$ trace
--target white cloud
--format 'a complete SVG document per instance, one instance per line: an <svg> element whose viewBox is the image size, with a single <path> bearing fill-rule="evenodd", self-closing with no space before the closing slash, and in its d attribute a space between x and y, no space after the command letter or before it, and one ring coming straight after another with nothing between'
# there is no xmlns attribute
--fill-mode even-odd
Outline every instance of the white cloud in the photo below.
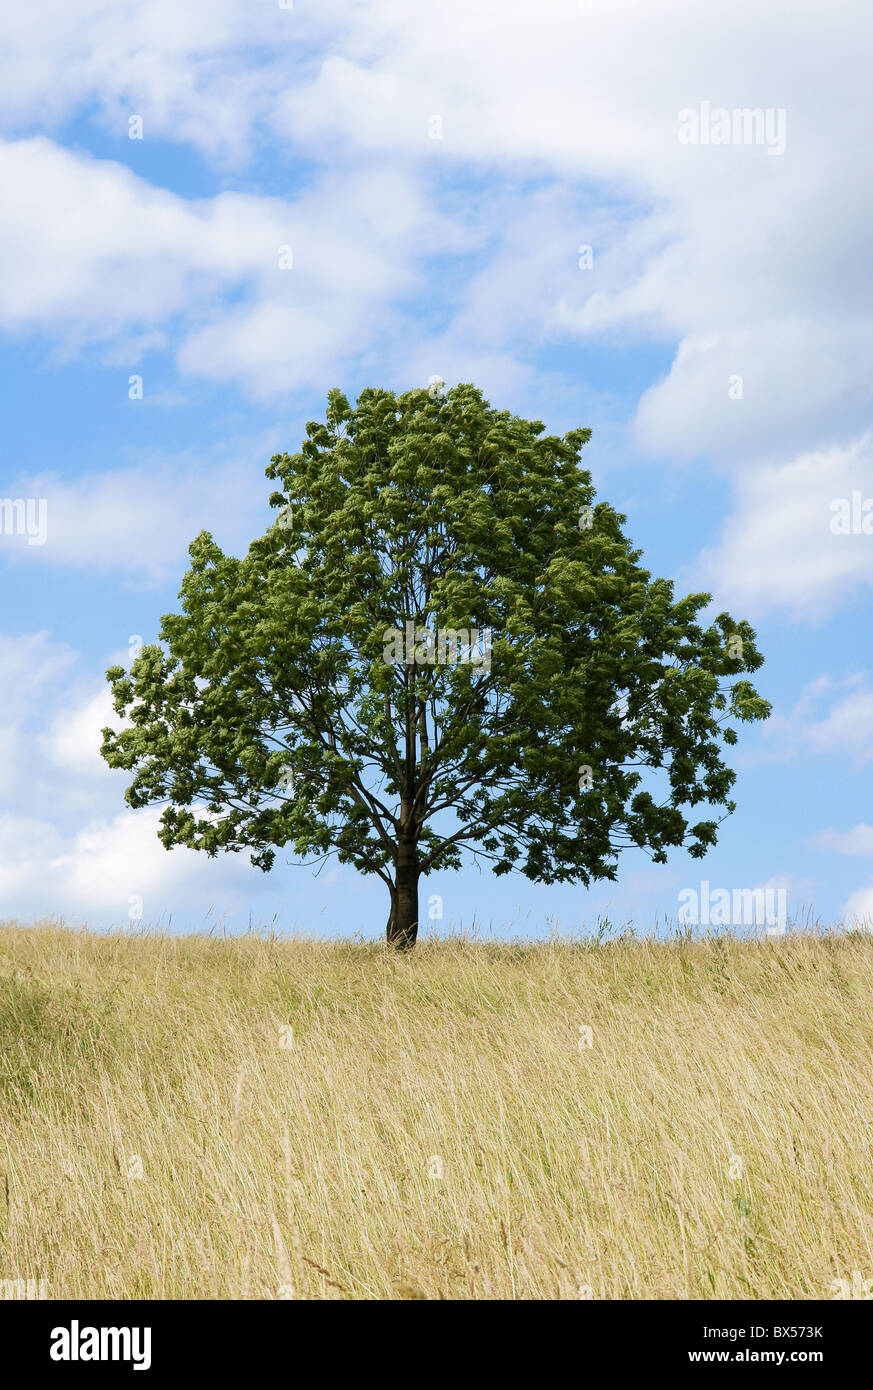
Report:
<svg viewBox="0 0 873 1390"><path fill-rule="evenodd" d="M151 807L140 811L125 810L104 819L92 819L71 834L65 834L51 821L12 815L0 817L0 890L7 902L13 897L18 915L57 915L109 925L135 921L140 911L142 921L153 924L175 913L203 918L216 901L223 911L240 911L251 894L251 869L242 858L225 858L218 866L199 853L179 846L167 852L157 837L160 809Z"/></svg>
<svg viewBox="0 0 873 1390"><path fill-rule="evenodd" d="M209 201L189 202L145 182L119 164L65 151L41 136L26 140L0 143L0 180L16 194L6 202L0 226L0 322L9 330L47 326L73 341L113 341L131 328L164 323L173 314L261 272L275 259L280 220L278 209L249 196L226 194Z"/></svg>
<svg viewBox="0 0 873 1390"><path fill-rule="evenodd" d="M466 246L467 233L425 203L415 180L398 171L329 173L293 201L226 192L196 202L153 187L120 165L70 153L39 137L0 145L0 182L17 190L0 217L0 324L12 333L33 328L49 331L67 353L96 343L114 363L126 360L131 372L144 350L177 343L180 370L198 378L243 382L252 395L262 397L331 384L338 366L388 338L399 304L416 286L416 265L427 254ZM181 315L181 337L173 326Z"/></svg>
<svg viewBox="0 0 873 1390"><path fill-rule="evenodd" d="M15 825L32 826L48 806L52 806L52 832L36 838L48 843L85 817L93 818L104 807L116 806L122 793L125 774L109 768L99 755L100 729L108 723L117 726L119 721L112 708L107 684L83 677L77 654L65 644L52 640L46 632L13 636L0 633L0 705L5 713L0 733L0 774L4 791L4 813L9 821L5 832L7 843ZM18 858L27 863L33 855L10 855L4 872L19 874ZM46 853L41 848L34 862Z"/></svg>
<svg viewBox="0 0 873 1390"><path fill-rule="evenodd" d="M506 3L496 24L492 6L451 0L427 13L388 3L359 10L337 3L328 12L342 20L321 63L279 98L275 128L306 151L374 152L424 168L449 167L510 179L554 177L585 187L592 210L631 199L638 209L627 230L595 237L595 273L543 286L539 324L588 337L650 335L678 343L673 369L642 398L637 421L638 439L646 449L689 459L706 452L735 468L750 465L767 452L828 443L839 430L858 429L870 411L873 340L867 244L873 192L856 170L866 157L866 60L873 16L861 3L844 6L838 27L814 4L786 0L763 7L745 0L720 13L679 0L610 3ZM786 110L787 152L773 159L764 146L689 147L678 140L678 113L705 100L717 105ZM518 265L509 300L526 309L525 287L542 251L533 240ZM551 230L571 250L578 230L558 214ZM507 231L526 213L529 188L519 185ZM743 376L743 401L728 399L728 376ZM442 139L427 138L433 115L442 119ZM809 84L802 54L807 53L820 80Z"/></svg>
<svg viewBox="0 0 873 1390"><path fill-rule="evenodd" d="M0 819L0 891L6 905L4 915L8 910L10 899L15 901L17 911L21 911L28 892L41 882L45 885L47 862L62 849L63 839L54 825L31 816L15 815L2 815Z"/></svg>
<svg viewBox="0 0 873 1390"><path fill-rule="evenodd" d="M151 187L118 165L99 165L35 139L5 146L0 166L16 197L7 201L0 312L8 327L42 324L67 342L157 343L180 314L182 369L265 396L316 383L375 348L388 371L429 346L420 324L411 333L395 313L403 296L422 292L415 270L432 251L470 250L462 208L471 169L489 180L492 269L473 276L445 348L477 338L472 360L520 359L551 334L600 338L650 334L677 346L673 367L642 399L636 428L643 447L679 458L707 454L735 468L856 433L869 412L873 363L868 237L873 188L856 174L865 159L869 106L867 62L873 15L860 0L842 6L840 24L811 0L740 1L723 13L677 0L600 0L502 4L449 0L433 11L381 0L364 7L341 0L287 10L235 0L135 0L122 10L108 0L54 4L2 18L11 81L0 99L8 131L52 129L78 111L94 111L109 129L124 131L131 110L143 114L147 129L243 170L255 139L324 170L294 200L230 193L192 203ZM702 102L786 110L788 150L775 159L762 147L689 147L678 140L678 112ZM532 181L584 192L590 232L558 197L531 221ZM594 238L595 273L571 273L575 245ZM277 245L295 245L295 271L274 271ZM744 376L743 401L728 400L727 377ZM442 120L442 139L429 139L434 115Z"/></svg>
<svg viewBox="0 0 873 1390"><path fill-rule="evenodd" d="M128 918L130 897L142 896L144 921L172 912L205 913L215 896L223 910L241 910L253 888L253 871L243 856L227 856L217 865L199 853L181 847L167 852L156 836L161 808L118 810L129 774L110 769L99 755L102 726L119 727L108 687L76 675L77 654L40 632L17 637L0 634L0 701L5 713L0 749L5 804L0 820L0 893L18 914L46 915L55 913L122 923ZM50 818L41 809L51 806Z"/></svg>
<svg viewBox="0 0 873 1390"><path fill-rule="evenodd" d="M244 157L262 100L282 78L266 78L264 56L253 62L258 46L268 44L274 49L297 40L306 20L269 2L254 5L237 0L188 0L182 7L171 0L132 0L120 6L116 0L43 0L39 8L23 6L4 7L0 16L0 41L4 50L4 79L0 93L0 121L6 130L31 129L36 121L51 130L83 107L92 108L107 130L126 137L130 114L143 116L145 138L163 137L191 143L208 156L223 162Z"/></svg>
<svg viewBox="0 0 873 1390"><path fill-rule="evenodd" d="M849 832L839 832L833 828L829 828L815 836L810 842L814 848L836 852L845 855L873 858L873 827L862 822L854 826Z"/></svg>
<svg viewBox="0 0 873 1390"><path fill-rule="evenodd" d="M868 680L863 687L850 692L837 701L822 719L810 723L806 729L813 751L825 754L845 754L851 756L856 766L873 760L873 693Z"/></svg>
<svg viewBox="0 0 873 1390"><path fill-rule="evenodd" d="M60 682L68 678L76 662L75 653L65 645L52 641L46 631L16 636L0 633L0 708L3 712L3 722L0 728L0 783L3 787L5 805L14 804L17 798L24 797L27 803L39 776L32 754L36 713L45 701L52 698Z"/></svg>
<svg viewBox="0 0 873 1390"><path fill-rule="evenodd" d="M107 684L83 704L55 717L49 728L47 753L52 763L75 777L96 777L105 775L108 767L100 754L102 740L101 729L108 725L118 728L119 720L114 710L110 688Z"/></svg>
<svg viewBox="0 0 873 1390"><path fill-rule="evenodd" d="M139 812L123 811L108 820L90 822L76 832L69 847L49 861L48 867L54 895L70 905L70 910L117 913L120 920L129 914L131 898L142 899L142 914L144 919L169 903L188 904L206 891L211 874L207 857L183 847L166 850L158 838L160 808L147 808ZM227 873L222 876L226 889Z"/></svg>
<svg viewBox="0 0 873 1390"><path fill-rule="evenodd" d="M832 504L844 499L850 510L854 493L873 500L873 436L867 433L851 445L803 454L787 463L759 467L736 481L734 510L726 522L717 545L700 552L694 580L714 590L719 602L733 603L749 616L780 608L797 618L820 620L873 585L873 534L840 534L831 529L838 519Z"/></svg>
<svg viewBox="0 0 873 1390"><path fill-rule="evenodd" d="M202 529L210 530L221 543L242 552L253 537L273 519L267 507L268 489L263 473L279 439L273 431L238 445L231 441L219 448L171 452L140 451L132 463L105 472L88 472L72 480L53 473L18 478L9 485L10 495L44 499L46 504L46 543L30 546L23 537L0 537L0 554L12 562L122 572L139 586L153 586L185 566L188 546ZM132 410L145 403L131 403Z"/></svg>
<svg viewBox="0 0 873 1390"><path fill-rule="evenodd" d="M843 921L848 925L857 929L873 931L873 883L853 892L849 897L842 910Z"/></svg>
<svg viewBox="0 0 873 1390"><path fill-rule="evenodd" d="M76 661L76 653L64 644L53 642L46 630L17 636L0 633L0 700L5 718L15 720L27 716L32 710L35 699L49 685L65 675Z"/></svg>
<svg viewBox="0 0 873 1390"><path fill-rule="evenodd" d="M825 674L804 687L793 709L785 713L777 708L763 726L755 750L739 755L736 761L744 765L772 761L789 761L799 757L828 757L839 759L842 766L860 767L873 760L873 684L866 673L857 673L837 680Z"/></svg>

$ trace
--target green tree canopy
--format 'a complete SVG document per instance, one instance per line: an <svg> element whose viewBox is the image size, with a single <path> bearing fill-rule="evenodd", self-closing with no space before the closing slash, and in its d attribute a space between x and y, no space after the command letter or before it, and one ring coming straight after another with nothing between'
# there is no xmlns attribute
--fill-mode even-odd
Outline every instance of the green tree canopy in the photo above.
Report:
<svg viewBox="0 0 873 1390"><path fill-rule="evenodd" d="M415 943L420 875L459 867L464 849L489 860L498 875L517 869L536 882L614 880L621 849L637 846L659 863L678 845L701 857L715 842L719 819L734 809L723 746L736 743L735 722L766 718L770 707L741 675L762 665L751 626L721 613L708 628L696 620L709 594L674 599L672 582L652 578L621 529L627 519L596 496L579 456L590 430L548 436L544 424L492 409L473 385L449 390L363 391L353 409L339 390L330 391L325 422L309 422L300 452L274 456L267 470L278 520L239 558L226 555L205 531L192 542L179 613L163 617L159 643L144 648L128 673L116 665L107 672L123 727L104 730L103 757L135 774L125 796L132 808L163 802L161 841L217 852L246 851L266 871L282 847L304 857L331 855L383 880L389 893L388 941L403 948Z"/></svg>

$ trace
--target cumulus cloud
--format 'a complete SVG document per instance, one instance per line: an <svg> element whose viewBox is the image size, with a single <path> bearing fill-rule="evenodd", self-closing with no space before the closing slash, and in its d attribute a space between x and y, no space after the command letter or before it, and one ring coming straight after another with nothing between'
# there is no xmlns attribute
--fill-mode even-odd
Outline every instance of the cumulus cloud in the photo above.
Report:
<svg viewBox="0 0 873 1390"><path fill-rule="evenodd" d="M125 810L105 818L88 820L77 830L64 834L52 821L32 817L0 816L0 890L8 903L13 898L18 913L39 917L59 914L98 925L122 925L139 922L167 924L173 912L204 921L213 905L228 913L241 910L252 897L251 870L244 861L223 860L217 868L196 852L179 846L167 852L157 837L160 809L150 808L136 812Z"/></svg>
<svg viewBox="0 0 873 1390"><path fill-rule="evenodd" d="M54 640L46 631L18 635L0 634L0 707L4 711L0 736L0 782L3 788L3 814L9 822L5 833L20 835L51 806L57 833L74 824L83 813L92 817L97 810L118 804L121 774L108 768L99 755L101 726L119 721L110 708L106 683L83 672L79 655L65 643ZM16 872L14 855L7 869Z"/></svg>
<svg viewBox="0 0 873 1390"><path fill-rule="evenodd" d="M843 907L842 914L844 922L851 927L862 930L873 931L873 883L852 892Z"/></svg>
<svg viewBox="0 0 873 1390"><path fill-rule="evenodd" d="M107 766L99 754L102 741L101 729L107 725L118 727L119 721L113 708L111 692L107 684L81 705L54 717L47 735L47 750L49 758L54 765L75 776L92 778L102 776Z"/></svg>
<svg viewBox="0 0 873 1390"><path fill-rule="evenodd" d="M40 776L32 760L32 742L35 736L37 712L47 699L51 699L60 684L69 677L76 664L76 654L65 644L53 642L46 631L20 635L0 634L0 706L4 714L0 729L0 778L6 806L21 796L27 803Z"/></svg>
<svg viewBox="0 0 873 1390"><path fill-rule="evenodd" d="M868 674L858 672L838 679L826 674L807 684L792 709L785 711L777 708L762 728L756 751L742 754L738 760L747 766L754 762L789 761L801 755L805 756L841 758L857 768L873 760L873 684Z"/></svg>
<svg viewBox="0 0 873 1390"><path fill-rule="evenodd" d="M127 134L129 115L141 115L147 135L185 141L220 163L244 158L261 105L283 78L278 70L271 80L267 72L277 63L269 56L288 44L292 53L306 29L306 18L272 4L246 4L239 0L190 0L182 7L169 0L131 0L122 7L114 0L46 0L38 7L4 7L0 20L0 41L4 50L4 80L0 94L0 124L11 133L31 129L37 121L47 129L57 128L83 106L94 112L107 130Z"/></svg>
<svg viewBox="0 0 873 1390"><path fill-rule="evenodd" d="M846 855L873 858L873 827L864 823L859 823L846 833L829 828L815 836L810 842L813 847Z"/></svg>
<svg viewBox="0 0 873 1390"><path fill-rule="evenodd" d="M873 515L865 521L864 502L870 498L868 510L873 509L873 436L867 433L847 446L805 453L786 463L762 466L736 480L733 507L716 546L705 548L699 556L695 579L751 616L780 608L796 618L820 621L873 586Z"/></svg>
<svg viewBox="0 0 873 1390"><path fill-rule="evenodd" d="M539 324L585 339L645 334L677 344L673 367L643 395L637 418L638 441L649 451L687 459L709 454L737 469L757 461L769 450L829 444L837 415L843 430L860 427L869 411L873 343L867 234L873 194L856 170L864 161L864 57L873 19L861 4L846 4L838 27L812 4L779 2L763 8L745 0L720 13L676 0L655 6L635 0L617 4L507 3L495 25L490 7L453 1L427 13L388 3L357 11L337 3L328 12L342 21L322 62L278 98L276 130L303 149L379 152L426 168L434 164L571 180L586 188L592 206L631 200L636 215L596 243L595 274L542 287ZM771 158L766 145L689 145L679 142L679 113L705 101L716 107L784 112L787 134L785 153ZM534 240L515 283L523 284L543 245ZM550 234L570 242L571 228L557 215ZM798 55L807 52L820 80L811 85ZM742 397L729 395L729 378L742 377ZM522 197L514 215L525 217Z"/></svg>
<svg viewBox="0 0 873 1390"><path fill-rule="evenodd" d="M0 144L0 177L16 194L6 202L0 226L0 321L7 330L45 326L82 340L113 341L129 327L163 323L182 308L193 308L200 300L265 269L275 257L280 219L275 208L243 195L220 195L212 201L190 202L150 185L119 164L68 151L41 137Z"/></svg>
<svg viewBox="0 0 873 1390"><path fill-rule="evenodd" d="M364 7L337 0L309 9L206 0L179 11L167 0L137 0L126 9L90 0L2 20L15 78L0 104L7 130L51 129L77 111L97 109L106 124L142 108L150 130L244 169L254 141L268 141L319 170L310 187L291 200L227 192L194 204L149 186L117 165L101 165L32 139L6 145L3 180L19 192L8 206L0 312L8 326L49 323L70 340L172 333L174 315L184 314L178 345L183 370L268 395L316 381L379 344L391 366L409 354L398 300L424 288L416 273L422 257L470 251L452 184L470 196L470 169L488 173L493 265L511 270L514 293L495 295L475 267L443 349L462 349L472 325L481 361L494 360L517 334L516 359L551 335L599 339L633 333L675 344L673 367L643 397L636 422L642 447L678 458L710 454L738 469L779 448L822 447L860 425L869 409L873 342L867 238L873 192L856 171L865 158L866 61L873 16L861 2L843 4L839 26L811 0L779 0L765 8L746 0L721 13L672 0L662 4L507 0L495 24L492 5L456 0L425 11L385 0ZM776 159L762 146L690 146L679 141L679 113L702 102L786 112L788 148ZM577 218L555 198L523 239L515 229L528 218L532 181L577 187L586 194L596 255L593 275L562 275L581 236ZM283 277L275 270L277 246L294 243L295 271ZM743 399L728 396L728 377L743 377ZM50 185L55 206L39 201Z"/></svg>
<svg viewBox="0 0 873 1390"><path fill-rule="evenodd" d="M241 551L270 519L264 470L276 446L275 437L264 435L237 446L172 452L140 451L134 463L69 479L53 472L16 479L8 487L12 495L45 500L45 544L29 546L24 536L0 536L0 554L12 562L122 572L140 586L155 586L184 565L189 544L202 529L210 530L221 543Z"/></svg>
<svg viewBox="0 0 873 1390"><path fill-rule="evenodd" d="M17 191L0 216L0 326L12 333L36 329L52 333L56 347L71 352L90 344L100 346L114 362L126 357L132 368L145 350L163 346L175 349L182 372L204 379L242 382L255 398L333 384L332 374L389 333L403 301L416 286L418 262L428 254L462 249L468 242L464 228L428 206L415 182L401 171L349 171L340 176L329 174L291 200L228 192L193 201L153 186L119 164L65 151L42 136L16 142L0 142L0 181Z"/></svg>
<svg viewBox="0 0 873 1390"><path fill-rule="evenodd" d="M0 633L0 699L5 713L0 750L4 804L0 820L0 892L19 914L46 915L60 912L105 924L129 921L132 907L152 922L173 911L202 917L214 902L227 911L237 910L266 886L243 856L227 856L217 866L198 853L181 847L167 852L156 836L161 808L119 809L128 774L108 768L99 753L102 726L119 727L107 685L82 671L75 652L41 632L15 637Z"/></svg>
<svg viewBox="0 0 873 1390"><path fill-rule="evenodd" d="M24 910L29 891L41 882L45 884L47 862L60 851L63 845L63 838L55 826L49 822L30 816L4 814L0 819L0 891L6 904L14 901L19 912Z"/></svg>
<svg viewBox="0 0 873 1390"><path fill-rule="evenodd" d="M144 920L165 909L166 904L176 904L183 911L199 899L203 901L217 877L203 855L179 846L168 852L158 838L160 808L148 808L138 812L123 811L106 820L90 822L78 830L61 852L50 859L48 866L54 894L77 912L117 914L118 920ZM227 871L221 874L223 894L227 897ZM233 895L238 904L239 893Z"/></svg>

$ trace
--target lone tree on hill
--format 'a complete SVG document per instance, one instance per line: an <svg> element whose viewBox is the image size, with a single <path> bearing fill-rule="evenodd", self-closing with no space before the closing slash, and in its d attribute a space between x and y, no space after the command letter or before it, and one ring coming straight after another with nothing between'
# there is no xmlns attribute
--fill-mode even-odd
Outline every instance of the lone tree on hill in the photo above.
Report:
<svg viewBox="0 0 873 1390"><path fill-rule="evenodd" d="M738 740L731 722L766 719L770 708L746 679L724 680L762 665L752 628L721 613L706 629L695 621L710 595L694 594L674 601L672 582L650 577L622 530L626 518L596 496L579 456L590 430L547 436L544 425L492 409L472 384L448 390L363 391L354 409L338 389L329 393L326 423L309 423L300 453L275 455L266 471L282 487L269 498L279 517L242 559L226 555L205 531L194 540L180 596L182 612L163 618L159 643L144 648L128 673L118 665L106 672L124 728L103 730L102 754L111 766L135 772L125 798L132 808L165 802L159 835L164 845L248 852L264 871L285 845L301 856L329 856L383 879L390 896L387 943L409 949L417 939L420 876L459 866L464 848L490 861L498 875L517 869L537 882L614 880L620 849L637 846L661 863L675 845L700 858L716 841L718 819L686 820L685 808L731 811L734 774L722 761L722 745Z"/></svg>

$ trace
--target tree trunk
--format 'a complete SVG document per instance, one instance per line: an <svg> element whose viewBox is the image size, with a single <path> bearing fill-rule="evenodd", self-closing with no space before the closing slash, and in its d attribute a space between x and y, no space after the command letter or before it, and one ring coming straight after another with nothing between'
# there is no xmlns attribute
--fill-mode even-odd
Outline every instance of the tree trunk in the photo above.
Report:
<svg viewBox="0 0 873 1390"><path fill-rule="evenodd" d="M386 930L386 936L388 944L393 944L394 926L396 919L396 892L393 886L390 889L391 898L389 915Z"/></svg>
<svg viewBox="0 0 873 1390"><path fill-rule="evenodd" d="M398 843L395 886L392 891L391 908L387 925L387 944L400 950L411 950L416 943L418 924L418 886L420 874L415 843Z"/></svg>

